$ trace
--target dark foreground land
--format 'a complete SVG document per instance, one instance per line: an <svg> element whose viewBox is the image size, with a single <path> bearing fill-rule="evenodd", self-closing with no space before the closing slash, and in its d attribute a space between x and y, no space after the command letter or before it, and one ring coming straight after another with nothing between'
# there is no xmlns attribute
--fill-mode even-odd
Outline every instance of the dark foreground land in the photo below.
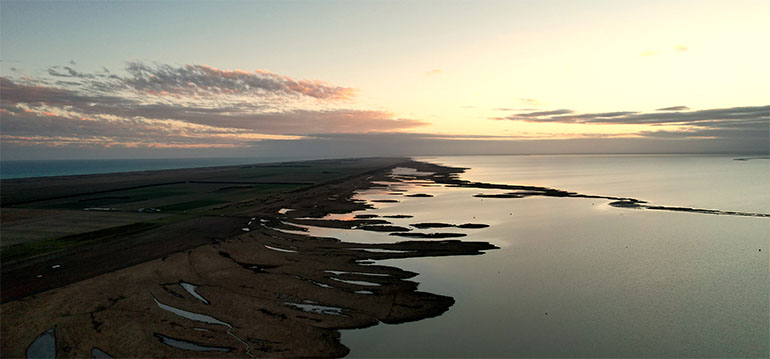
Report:
<svg viewBox="0 0 770 359"><path fill-rule="evenodd" d="M27 296L38 292L212 242L229 238L242 233L242 228L262 205L259 201L279 193L299 193L295 199L314 200L304 193L324 183L345 181L368 172L407 160L402 158L373 158L362 160L335 160L205 168L6 180L0 184L0 214L2 246L2 302ZM59 265L67 270L51 271L51 266Z"/></svg>
<svg viewBox="0 0 770 359"><path fill-rule="evenodd" d="M417 274L374 263L370 260L408 257L479 254L495 247L487 243L447 240L407 241L390 244L359 244L303 235L296 225L325 215L369 208L369 204L351 199L356 190L377 186L378 181L400 181L389 174L393 167L410 167L446 179L461 171L399 158L370 158L147 172L9 180L2 182L2 307L2 357L54 355L61 357L172 357L343 356L348 350L339 343L338 329L367 327L379 323L399 323L440 315L454 303L451 297L417 291L417 283L406 280ZM312 220L313 225L386 231L394 230L385 219L361 218L345 221Z"/></svg>

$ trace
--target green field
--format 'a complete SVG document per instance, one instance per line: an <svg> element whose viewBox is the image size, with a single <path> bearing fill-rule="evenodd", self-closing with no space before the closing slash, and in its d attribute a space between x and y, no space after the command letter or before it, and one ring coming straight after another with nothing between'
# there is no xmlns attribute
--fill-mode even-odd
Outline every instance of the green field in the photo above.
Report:
<svg viewBox="0 0 770 359"><path fill-rule="evenodd" d="M1 242L0 259L5 263L69 250L102 242L124 240L154 231L171 224L203 216L245 216L244 209L232 205L240 202L258 200L272 194L291 191L361 173L370 170L379 163L377 159L364 160L330 160L293 163L162 171L50 178L39 178L2 181L0 196L2 203L0 234Z"/></svg>

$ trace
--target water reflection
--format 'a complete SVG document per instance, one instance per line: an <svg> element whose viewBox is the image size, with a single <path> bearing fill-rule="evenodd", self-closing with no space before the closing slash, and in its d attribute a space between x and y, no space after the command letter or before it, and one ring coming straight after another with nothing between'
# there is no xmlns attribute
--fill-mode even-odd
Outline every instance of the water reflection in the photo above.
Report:
<svg viewBox="0 0 770 359"><path fill-rule="evenodd" d="M435 197L404 199L397 206L378 208L360 213L376 215L405 214L415 216L407 222L394 221L398 226L421 222L490 224L489 228L468 232L472 240L492 242L502 250L487 253L483 259L457 257L388 260L377 264L396 266L415 273L421 289L450 295L457 300L451 311L437 318L394 326L380 326L343 333L343 343L351 348L352 357L530 357L615 357L762 356L767 354L770 323L770 266L764 249L770 236L767 218L729 216L695 213L659 212L611 207L609 198L529 197L502 199L473 197L480 191L472 188L418 187ZM756 164L750 169L733 169L734 160L719 158L698 158L692 162L678 157L656 164L657 158L643 158L634 169L634 159L613 157L603 163L592 155L585 163L575 156L541 162L531 157L507 162L504 156L431 159L448 165L473 168L461 177L472 181L549 186L582 193L639 198L669 205L770 212L760 198L768 198L767 164ZM393 237L375 233L356 233L357 238L373 242L392 242ZM330 235L335 230L310 228L311 233ZM681 191L690 179L695 186ZM359 199L376 197L362 192ZM752 185L758 179L763 186Z"/></svg>

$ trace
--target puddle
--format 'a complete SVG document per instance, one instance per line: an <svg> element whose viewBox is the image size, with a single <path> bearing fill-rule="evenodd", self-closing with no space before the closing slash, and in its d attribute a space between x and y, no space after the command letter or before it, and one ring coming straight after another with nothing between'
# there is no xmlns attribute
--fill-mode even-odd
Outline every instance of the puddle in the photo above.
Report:
<svg viewBox="0 0 770 359"><path fill-rule="evenodd" d="M297 251L296 250L292 250L280 248L274 247L268 245L264 245L265 248L276 251L288 253L297 253Z"/></svg>
<svg viewBox="0 0 770 359"><path fill-rule="evenodd" d="M204 332L208 332L211 330L204 328L202 328L194 327L193 330L198 331Z"/></svg>
<svg viewBox="0 0 770 359"><path fill-rule="evenodd" d="M241 231L248 232L250 231L250 228L245 227L241 229L243 230Z"/></svg>
<svg viewBox="0 0 770 359"><path fill-rule="evenodd" d="M91 354L92 358L97 359L106 359L113 358L113 356L112 356L98 348L94 347L93 347L91 351Z"/></svg>
<svg viewBox="0 0 770 359"><path fill-rule="evenodd" d="M54 328L50 328L38 336L29 346L25 354L27 358L56 358L56 345L55 330Z"/></svg>
<svg viewBox="0 0 770 359"><path fill-rule="evenodd" d="M324 283L316 282L318 281L308 280L310 282L315 285L320 286L318 287L329 288L331 289L335 287L332 286Z"/></svg>
<svg viewBox="0 0 770 359"><path fill-rule="evenodd" d="M282 209L278 210L278 214L284 215L288 213L289 211L293 211L295 209L284 208L280 208Z"/></svg>
<svg viewBox="0 0 770 359"><path fill-rule="evenodd" d="M311 301L306 300L302 303L284 302L287 306L307 312L318 314L335 315L343 315L343 309L338 307L323 306Z"/></svg>
<svg viewBox="0 0 770 359"><path fill-rule="evenodd" d="M61 267L61 265L57 265L59 264L51 266L52 269L57 269Z"/></svg>
<svg viewBox="0 0 770 359"><path fill-rule="evenodd" d="M187 350L197 351L220 352L228 352L232 351L232 348L222 347L207 346L191 342L173 338L168 337L161 334L155 333L153 334L164 344L177 348Z"/></svg>
<svg viewBox="0 0 770 359"><path fill-rule="evenodd" d="M377 283L370 282L364 281L349 280L345 280L333 277L330 277L330 279L341 282L353 285L372 286L381 286L381 284Z"/></svg>
<svg viewBox="0 0 770 359"><path fill-rule="evenodd" d="M180 281L180 286L192 296L206 304L210 304L210 302L203 297L198 293L196 291L197 286L186 282Z"/></svg>
<svg viewBox="0 0 770 359"><path fill-rule="evenodd" d="M334 288L333 286L323 283L312 280L313 279L304 278L300 276L295 275L295 278L309 282L317 286L324 288Z"/></svg>
<svg viewBox="0 0 770 359"><path fill-rule="evenodd" d="M358 294L373 295L374 293L375 292L364 290L358 290L360 291L356 291L353 293Z"/></svg>
<svg viewBox="0 0 770 359"><path fill-rule="evenodd" d="M325 272L330 273L335 275L346 274L362 275L373 276L387 277L391 275L388 274L378 273L355 272L339 271L326 270Z"/></svg>
<svg viewBox="0 0 770 359"><path fill-rule="evenodd" d="M153 299L160 308L164 310L168 311L174 314L191 320L212 324L222 325L232 329L232 327L230 324L219 320L210 316L202 314L187 311L164 304L160 302L153 295Z"/></svg>
<svg viewBox="0 0 770 359"><path fill-rule="evenodd" d="M233 327L228 323L219 320L210 316L202 314L187 311L164 304L158 301L153 294L152 298L160 308L170 312L174 314L191 320L198 321L210 324L222 325L227 327L227 333L245 346L247 356L254 358L254 356L251 352L250 346L238 336L232 332ZM192 345L197 346L198 344L186 342L171 338L166 337L156 333L156 336L168 339L170 341L160 340L165 344L183 349L194 350L198 350L178 346L173 344L184 345ZM206 348L219 348L217 347L210 347L200 346ZM228 349L225 351L229 351L233 349Z"/></svg>

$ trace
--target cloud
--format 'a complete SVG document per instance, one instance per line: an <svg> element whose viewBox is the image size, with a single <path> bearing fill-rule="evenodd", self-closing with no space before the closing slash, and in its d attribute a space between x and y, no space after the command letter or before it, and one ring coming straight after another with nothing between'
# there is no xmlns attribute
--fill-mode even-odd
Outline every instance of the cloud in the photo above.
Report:
<svg viewBox="0 0 770 359"><path fill-rule="evenodd" d="M653 129L627 134L633 136L656 138L696 138L729 139L735 140L753 138L761 140L770 138L770 106L737 107L691 111L686 106L676 106L659 109L654 112L645 113L630 111L578 114L568 110L546 111L514 114L497 120L504 120L548 123L589 124L597 124L610 125L614 124L633 125L666 126L657 130Z"/></svg>
<svg viewBox="0 0 770 359"><path fill-rule="evenodd" d="M559 110L545 111L541 111L517 114L516 116L524 118L539 118L551 116L556 115L561 115L573 113L573 110L561 109ZM500 109L503 110L505 109Z"/></svg>
<svg viewBox="0 0 770 359"><path fill-rule="evenodd" d="M524 104L531 106L541 106L542 104L538 101L534 99L530 98L519 98L519 101Z"/></svg>
<svg viewBox="0 0 770 359"><path fill-rule="evenodd" d="M92 74L81 73L69 66L59 67L60 66L56 66L48 68L48 74L52 76L61 77L85 78L95 78L96 76ZM63 69L64 72L60 71L59 68Z"/></svg>
<svg viewBox="0 0 770 359"><path fill-rule="evenodd" d="M770 106L739 107L693 111L677 111L683 108L677 106L675 111L663 111L667 108L656 110L660 112L643 113L631 111L625 111L601 113L575 114L570 110L557 110L515 114L501 119L517 121L539 122L598 124L681 124L686 125L699 124L703 125L716 120L733 120L737 121L754 120L766 121L770 120Z"/></svg>
<svg viewBox="0 0 770 359"><path fill-rule="evenodd" d="M33 146L76 146L79 138L87 146L177 146L184 149L190 146L233 147L250 146L254 141L272 138L294 138L311 133L355 133L397 131L427 125L423 121L398 117L386 111L339 107L339 100L351 100L355 90L316 80L297 80L270 72L260 70L253 72L221 70L202 65L188 65L181 67L129 63L124 75L115 74L106 69L95 73L81 72L69 66L49 67L48 78L18 78L0 77L0 117L3 143Z"/></svg>
<svg viewBox="0 0 770 359"><path fill-rule="evenodd" d="M656 111L678 111L689 110L689 107L685 106L671 106L673 107L668 107L656 109Z"/></svg>
<svg viewBox="0 0 770 359"><path fill-rule="evenodd" d="M441 69L431 69L433 70L426 71L425 74L427 76L439 75L440 74L443 72Z"/></svg>
<svg viewBox="0 0 770 359"><path fill-rule="evenodd" d="M241 70L222 70L204 65L186 65L177 67L169 65L158 65L152 66L139 62L129 62L126 70L130 76L122 78L122 82L134 90L153 93L160 93L190 95L232 94L247 95L260 95L269 94L306 96L322 100L349 100L354 97L356 89L332 85L318 80L298 80L263 70L257 70L253 72Z"/></svg>
<svg viewBox="0 0 770 359"><path fill-rule="evenodd" d="M332 85L319 80L300 80L263 70L248 71L240 70L222 70L205 65L193 64L178 66L163 64L150 65L135 61L127 63L125 71L128 75L120 76L113 74L105 67L101 73L91 73L79 72L71 66L53 66L48 68L48 75L56 77L86 79L92 80L88 84L90 90L109 91L129 90L142 93L191 96L232 95L245 96L284 96L307 97L322 101L352 100L358 90L352 88Z"/></svg>
<svg viewBox="0 0 770 359"><path fill-rule="evenodd" d="M681 45L677 45L674 47L676 52L684 52L688 50L689 48L688 46L679 44Z"/></svg>

